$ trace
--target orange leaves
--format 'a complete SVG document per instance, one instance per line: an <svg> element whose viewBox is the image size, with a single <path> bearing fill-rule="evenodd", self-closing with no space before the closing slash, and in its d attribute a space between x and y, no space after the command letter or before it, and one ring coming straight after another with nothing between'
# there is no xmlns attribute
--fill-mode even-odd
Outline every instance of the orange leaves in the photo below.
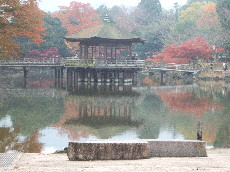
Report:
<svg viewBox="0 0 230 172"><path fill-rule="evenodd" d="M215 27L219 21L218 16L216 10L216 4L214 3L210 3L204 7L202 12L201 12L200 16L197 20L197 26L200 27Z"/></svg>
<svg viewBox="0 0 230 172"><path fill-rule="evenodd" d="M216 4L212 2L202 2L196 1L198 2L193 2L188 8L182 11L181 12L180 18L180 22L191 21L195 21L198 27L202 27L201 26L205 27L215 26L216 23L217 25L218 19L216 9Z"/></svg>
<svg viewBox="0 0 230 172"><path fill-rule="evenodd" d="M40 11L38 8L36 1L31 0L26 3L25 3L21 6L20 10L16 10L14 15L18 17L16 19L19 24L19 26L17 36L21 35L29 37L36 45L39 45L42 41L43 43L42 36L46 35L45 34L44 32L45 30L44 26L43 28L44 20L43 22L44 16L44 12Z"/></svg>
<svg viewBox="0 0 230 172"><path fill-rule="evenodd" d="M145 77L143 81L143 83L149 86L158 86L159 84L158 83L153 81L150 77Z"/></svg>
<svg viewBox="0 0 230 172"><path fill-rule="evenodd" d="M62 22L63 26L67 29L68 33L68 35L76 33L81 31L85 29L96 25L100 23L99 19L99 15L96 12L90 5L91 4L86 4L78 2L71 2L69 7L64 6L60 6L60 11L57 12L53 14L54 17L58 17Z"/></svg>
<svg viewBox="0 0 230 172"><path fill-rule="evenodd" d="M37 4L36 0L30 0L24 1L16 0L12 1L6 0L4 2L5 6L3 15L0 19L0 28L1 26L0 35L0 45L1 51L0 58L19 58L20 54L20 50L18 45L17 45L13 39L15 37L19 37L25 36L31 38L32 41L37 45L38 45L43 41L41 36L44 36L45 27L44 29L43 24L44 12L40 11L37 5Z"/></svg>

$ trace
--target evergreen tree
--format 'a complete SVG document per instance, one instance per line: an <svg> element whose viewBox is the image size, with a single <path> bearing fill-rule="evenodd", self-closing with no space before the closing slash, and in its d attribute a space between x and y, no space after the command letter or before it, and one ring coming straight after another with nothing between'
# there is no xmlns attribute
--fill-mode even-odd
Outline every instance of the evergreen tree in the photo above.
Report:
<svg viewBox="0 0 230 172"><path fill-rule="evenodd" d="M68 56L72 55L68 52L67 47L64 41L64 37L67 33L67 30L63 27L61 22L58 18L54 18L49 14L47 13L44 18L44 27L46 28L45 35L42 39L45 41L41 43L39 47L32 43L32 41L27 37L19 38L21 39L15 38L15 41L20 45L20 49L21 49L23 53L21 55L24 57L27 52L34 49L37 49L42 52L49 48L54 47L58 48L59 52L62 57Z"/></svg>
<svg viewBox="0 0 230 172"><path fill-rule="evenodd" d="M67 47L64 41L64 37L67 33L67 31L62 25L61 21L57 18L53 18L50 14L46 14L45 19L44 17L45 23L45 25L43 25L47 28L46 33L46 35L42 38L46 41L41 44L40 50L45 49L52 47L56 47L59 49L59 53L64 57L65 56L69 56L70 54L67 49Z"/></svg>
<svg viewBox="0 0 230 172"><path fill-rule="evenodd" d="M229 16L230 10L230 1L228 0L219 0L217 4L217 12L219 16L222 26L227 29L230 30L230 14Z"/></svg>
<svg viewBox="0 0 230 172"><path fill-rule="evenodd" d="M142 24L149 24L157 21L159 18L162 11L162 9L161 4L159 0L141 0L141 1L138 5L137 11L138 15L137 17L137 21Z"/></svg>

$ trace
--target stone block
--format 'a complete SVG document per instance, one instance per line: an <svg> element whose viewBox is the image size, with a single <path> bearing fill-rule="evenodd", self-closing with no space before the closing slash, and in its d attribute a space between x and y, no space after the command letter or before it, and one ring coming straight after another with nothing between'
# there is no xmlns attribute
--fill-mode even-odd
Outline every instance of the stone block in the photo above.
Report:
<svg viewBox="0 0 230 172"><path fill-rule="evenodd" d="M153 157L207 157L206 146L206 145L204 141L192 140L159 140L149 139L144 141L148 141L149 145L150 156Z"/></svg>
<svg viewBox="0 0 230 172"><path fill-rule="evenodd" d="M101 140L97 140L99 141L78 142L69 142L68 152L67 153L69 160L74 161L79 160L79 161L100 160L114 160L131 159L142 159L149 158L149 151L148 142L144 141L131 141L123 140L125 141Z"/></svg>

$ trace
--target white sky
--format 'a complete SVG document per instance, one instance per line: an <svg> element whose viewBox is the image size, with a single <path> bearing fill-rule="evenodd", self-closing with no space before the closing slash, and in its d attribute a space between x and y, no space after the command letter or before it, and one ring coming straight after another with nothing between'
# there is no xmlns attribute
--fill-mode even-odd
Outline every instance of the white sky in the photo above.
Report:
<svg viewBox="0 0 230 172"><path fill-rule="evenodd" d="M52 12L57 11L59 10L58 6L69 6L69 3L73 1L85 3L89 3L95 8L99 7L101 5L105 5L110 8L116 5L120 6L121 5L129 6L133 6L133 7L138 5L138 2L139 4L141 0L38 0L40 1L39 3L40 9L41 9L47 12L49 11ZM185 4L188 1L186 0L160 0L161 4L164 9L168 9L172 8L175 2L178 2L180 6Z"/></svg>

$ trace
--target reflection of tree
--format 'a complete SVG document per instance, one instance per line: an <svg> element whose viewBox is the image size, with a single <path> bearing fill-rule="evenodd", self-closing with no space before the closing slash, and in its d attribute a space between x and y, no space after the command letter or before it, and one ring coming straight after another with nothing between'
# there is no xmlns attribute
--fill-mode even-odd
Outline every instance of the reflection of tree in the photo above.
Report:
<svg viewBox="0 0 230 172"><path fill-rule="evenodd" d="M158 81L155 81L154 83L153 79L149 77L145 77L143 80L143 83L149 86L158 86L159 85Z"/></svg>
<svg viewBox="0 0 230 172"><path fill-rule="evenodd" d="M9 150L15 150L28 153L40 153L42 149L43 145L38 141L39 134L37 133L32 134L30 137L27 137L22 141L19 136L20 136L20 129L19 127L11 128L13 127L9 127L5 128L0 128L0 134L1 132L0 139L0 152L3 153Z"/></svg>
<svg viewBox="0 0 230 172"><path fill-rule="evenodd" d="M230 91L226 89L224 93L222 92L218 94L216 94L216 98L220 103L224 105L224 108L220 115L219 113L218 116L218 117L221 122L220 121L221 126L220 126L218 131L216 134L216 140L214 143L214 145L215 147L230 148L230 106L229 102L230 96Z"/></svg>
<svg viewBox="0 0 230 172"><path fill-rule="evenodd" d="M54 81L53 80L41 79L39 80L31 81L27 82L27 85L26 86L30 88L48 88L54 86Z"/></svg>
<svg viewBox="0 0 230 172"><path fill-rule="evenodd" d="M169 109L179 111L179 112L193 114L197 116L201 116L202 115L209 110L213 110L223 108L223 106L215 104L213 101L213 99L207 97L203 97L197 98L199 97L195 97L191 94L186 92L160 92L158 93L157 93L166 104L167 105Z"/></svg>
<svg viewBox="0 0 230 172"><path fill-rule="evenodd" d="M19 97L6 97L4 101L4 107L2 112L3 114L7 114L12 117L11 118L13 123L13 126L19 126L20 128L21 134L26 136L38 131L40 129L42 129L52 124L57 122L59 120L61 113L62 115L64 110L63 105L63 101L61 98L59 99L50 98L46 97L21 97L17 96Z"/></svg>
<svg viewBox="0 0 230 172"><path fill-rule="evenodd" d="M141 103L137 106L134 109L134 115L139 116L143 119L143 124L139 130L139 136L140 138L149 139L154 139L158 138L160 130L162 119L163 119L166 112L165 109L164 104L163 106L162 102L158 96L151 94L146 94L144 98L142 103Z"/></svg>
<svg viewBox="0 0 230 172"><path fill-rule="evenodd" d="M217 147L226 148L230 148L230 127L229 123L225 123L221 126L220 127L216 137L216 141L214 142L214 146Z"/></svg>

